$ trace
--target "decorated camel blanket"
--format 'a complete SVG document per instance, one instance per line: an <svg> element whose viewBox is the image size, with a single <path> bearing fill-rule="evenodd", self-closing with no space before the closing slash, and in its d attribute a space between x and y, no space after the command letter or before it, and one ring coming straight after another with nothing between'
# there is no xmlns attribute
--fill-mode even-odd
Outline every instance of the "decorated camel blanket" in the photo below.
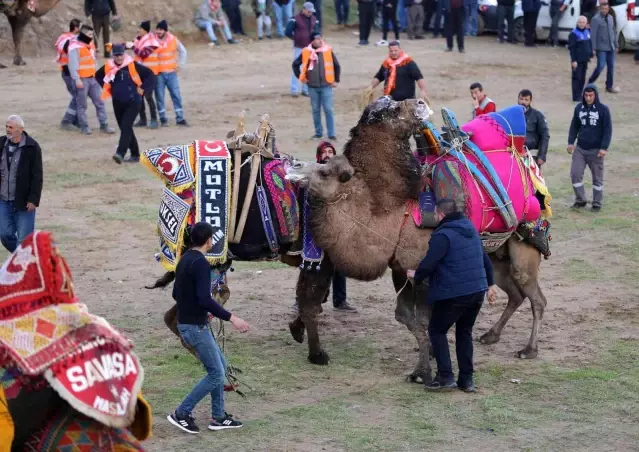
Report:
<svg viewBox="0 0 639 452"><path fill-rule="evenodd" d="M24 388L35 391L39 387L50 386L74 409L101 425L123 429L129 426L134 420L144 374L131 342L101 317L92 314L75 296L72 277L66 262L55 245L50 233L37 231L26 238L0 268L0 380L3 397L16 398Z"/></svg>

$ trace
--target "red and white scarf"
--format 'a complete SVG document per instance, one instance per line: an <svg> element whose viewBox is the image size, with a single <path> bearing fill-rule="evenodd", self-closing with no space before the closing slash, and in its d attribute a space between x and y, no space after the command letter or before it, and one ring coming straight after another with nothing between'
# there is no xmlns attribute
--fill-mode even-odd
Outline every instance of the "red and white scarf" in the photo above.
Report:
<svg viewBox="0 0 639 452"><path fill-rule="evenodd" d="M134 48L139 51L147 47L154 47L159 48L161 45L155 34L156 33L149 32L135 41L134 44Z"/></svg>
<svg viewBox="0 0 639 452"><path fill-rule="evenodd" d="M70 41L68 49L69 54L72 50L75 50L83 48L88 48L93 58L95 58L95 46L91 44L86 44L80 41L76 38L74 38Z"/></svg>
<svg viewBox="0 0 639 452"><path fill-rule="evenodd" d="M125 54L123 63L119 67L112 58L110 61L109 60L111 69L107 74L105 74L104 80L105 84L110 83L114 80L116 75L119 70L126 67L130 64L134 62L134 61L129 55Z"/></svg>
<svg viewBox="0 0 639 452"><path fill-rule="evenodd" d="M308 70L309 71L313 70L315 64L318 60L318 53L326 52L331 50L331 47L324 43L321 47L317 48L314 48L311 43L306 49L310 50L310 60Z"/></svg>
<svg viewBox="0 0 639 452"><path fill-rule="evenodd" d="M57 39L57 40L55 45L57 53L57 55L56 62L60 63L60 60L65 52L64 51L64 47L68 41L75 38L75 34L73 33L68 32L63 34Z"/></svg>

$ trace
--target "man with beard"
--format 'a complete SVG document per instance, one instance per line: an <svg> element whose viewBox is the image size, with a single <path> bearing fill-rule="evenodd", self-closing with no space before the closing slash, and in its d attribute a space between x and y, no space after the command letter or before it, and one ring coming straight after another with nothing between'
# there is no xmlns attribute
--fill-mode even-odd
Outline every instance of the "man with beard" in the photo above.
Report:
<svg viewBox="0 0 639 452"><path fill-rule="evenodd" d="M357 312L357 309L346 301L346 278L343 274L336 270L333 272L332 285L332 290L333 306L334 310L344 312L353 313ZM328 163L329 160L336 155L335 148L331 142L327 141L322 141L318 146L316 152L316 159L317 163L324 164ZM292 308L292 313L297 314L299 308L298 300L296 300ZM323 301L325 302L328 297L327 293L327 298Z"/></svg>
<svg viewBox="0 0 639 452"><path fill-rule="evenodd" d="M77 113L79 125L83 134L88 135L92 133L89 127L87 113L88 101L89 97L95 106L100 125L100 131L104 133L112 134L116 131L108 126L107 117L105 107L101 97L101 89L94 77L96 72L95 48L92 44L93 36L93 28L87 25L82 25L78 36L69 42L69 61L68 68L75 85L76 91Z"/></svg>
<svg viewBox="0 0 639 452"><path fill-rule="evenodd" d="M311 33L312 43L306 47L292 65L294 73L303 84L307 85L311 102L315 133L312 138L321 139L323 135L321 116L321 111L323 108L326 119L326 125L329 139L336 141L333 112L333 89L337 87L340 79L340 65L331 47L325 44L320 33Z"/></svg>
<svg viewBox="0 0 639 452"><path fill-rule="evenodd" d="M543 113L531 107L532 97L532 92L526 88L520 91L518 98L518 103L525 108L526 128L526 146L533 156L537 165L541 168L545 163L547 159L547 153L549 141L549 133L547 121Z"/></svg>
<svg viewBox="0 0 639 452"><path fill-rule="evenodd" d="M125 45L118 44L113 46L113 59L108 61L103 67L98 70L95 77L97 81L103 88L102 99L112 97L113 107L121 133L117 150L112 159L117 163L121 164L127 151L130 150L131 155L127 162L139 162L139 147L133 129L133 124L140 111L140 107L144 100L145 93L152 92L155 82L155 77L152 71L139 63L133 61L131 57L125 54Z"/></svg>

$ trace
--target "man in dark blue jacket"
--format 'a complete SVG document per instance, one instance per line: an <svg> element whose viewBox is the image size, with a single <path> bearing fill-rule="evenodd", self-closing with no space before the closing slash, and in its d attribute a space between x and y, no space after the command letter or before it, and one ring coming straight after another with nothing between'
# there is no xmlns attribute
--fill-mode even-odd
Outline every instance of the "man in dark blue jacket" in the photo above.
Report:
<svg viewBox="0 0 639 452"><path fill-rule="evenodd" d="M133 61L131 57L125 54L125 46L121 44L113 45L112 51L114 58L96 72L95 79L103 88L103 99L112 96L113 108L121 133L117 150L112 159L117 163L121 164L128 149L130 149L131 155L127 162L139 162L139 148L134 132L133 125L142 105L144 93L154 90L156 77L150 69L143 65Z"/></svg>
<svg viewBox="0 0 639 452"><path fill-rule="evenodd" d="M587 84L583 93L583 101L576 106L574 112L569 132L567 152L572 155L571 178L576 198L572 208L577 209L585 207L587 203L586 195L583 181L583 177L586 166L590 168L592 175L593 192L592 211L597 213L601 210L603 198L604 160L611 142L612 134L612 123L609 108L600 102L596 84ZM578 145L574 145L576 139Z"/></svg>
<svg viewBox="0 0 639 452"><path fill-rule="evenodd" d="M492 264L484 250L478 233L473 225L463 214L458 211L456 203L450 199L442 199L437 203L436 214L441 222L431 237L427 254L416 271L409 270L407 274L418 286L428 277L428 302L434 305L428 330L438 369L436 378L425 388L435 390L458 388L466 392L474 392L472 358L473 354L472 329L487 291L490 301L495 297ZM459 368L459 377L455 383L446 334L453 324L456 324L456 351Z"/></svg>
<svg viewBox="0 0 639 452"><path fill-rule="evenodd" d="M585 84L588 64L593 55L593 48L589 29L587 27L588 24L586 16L580 16L577 21L576 27L570 32L568 45L571 62L572 72L572 92L573 102L580 102Z"/></svg>
<svg viewBox="0 0 639 452"><path fill-rule="evenodd" d="M541 9L541 0L522 0L523 21L525 41L525 47L536 47L534 40L536 25L540 9Z"/></svg>

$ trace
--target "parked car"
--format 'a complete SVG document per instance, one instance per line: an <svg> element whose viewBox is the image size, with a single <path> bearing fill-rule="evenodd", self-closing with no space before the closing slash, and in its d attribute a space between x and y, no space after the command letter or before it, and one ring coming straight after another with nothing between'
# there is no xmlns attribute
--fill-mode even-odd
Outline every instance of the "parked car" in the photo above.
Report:
<svg viewBox="0 0 639 452"><path fill-rule="evenodd" d="M497 33L498 29L497 22L497 0L479 0L478 29L478 35L486 32ZM518 23L516 18L523 17L523 14L521 4L521 0L517 0L515 3L515 10L514 14L515 20L515 37L517 37L518 30L517 29ZM521 22L520 26L523 27L523 23ZM521 31L523 37L523 28Z"/></svg>

